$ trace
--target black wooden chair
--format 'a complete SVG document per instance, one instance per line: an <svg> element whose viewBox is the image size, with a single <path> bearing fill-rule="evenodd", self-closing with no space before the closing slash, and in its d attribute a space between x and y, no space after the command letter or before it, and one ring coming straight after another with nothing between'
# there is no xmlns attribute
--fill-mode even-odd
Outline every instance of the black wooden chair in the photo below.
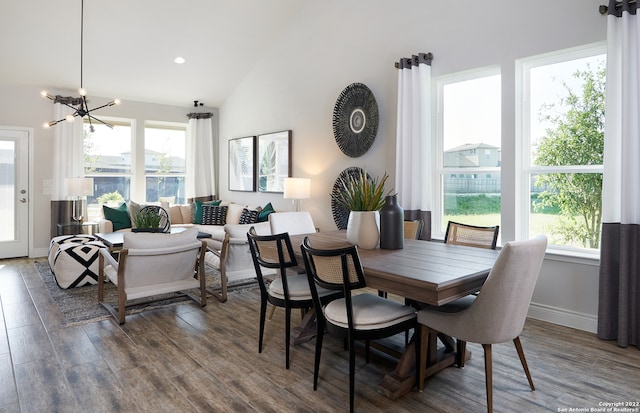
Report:
<svg viewBox="0 0 640 413"><path fill-rule="evenodd" d="M309 284L317 317L317 332L313 390L317 389L321 352L325 327L330 332L348 341L349 355L349 384L350 412L354 411L355 347L355 340L365 340L365 358L369 362L369 341L388 337L417 327L416 310L409 306L368 293L351 294L354 290L366 288L365 277L356 246L325 250L311 248L308 236L301 247ZM320 288L330 290L344 292L344 297L324 304L319 294ZM416 334L416 349L420 348L418 334ZM416 350L416 360L419 360L420 351Z"/></svg>
<svg viewBox="0 0 640 413"><path fill-rule="evenodd" d="M295 271L287 271L287 269L297 267L298 265L288 233L269 235L258 235L252 226L247 234L250 249L261 294L259 344L259 352L262 352L266 311L268 302L277 307L285 308L286 338L286 369L289 369L291 324L291 308L298 308L306 310L313 308L313 302L306 275ZM343 293L335 291L321 290L320 294L324 303L332 299L340 297ZM263 274L263 268L273 269L277 271L272 281L268 283Z"/></svg>

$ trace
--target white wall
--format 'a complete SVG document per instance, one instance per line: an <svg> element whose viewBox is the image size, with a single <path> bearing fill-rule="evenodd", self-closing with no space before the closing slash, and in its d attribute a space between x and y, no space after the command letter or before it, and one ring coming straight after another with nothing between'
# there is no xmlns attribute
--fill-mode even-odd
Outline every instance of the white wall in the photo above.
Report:
<svg viewBox="0 0 640 413"><path fill-rule="evenodd" d="M359 1L327 0L322 2L311 2L244 80L220 109L220 196L224 199L235 199L251 204L273 203L276 209L288 210L292 205L279 194L228 192L227 157L227 139L286 129L293 129L293 176L312 178L312 199L302 201L302 207L311 211L315 222L323 230L334 229L329 194L338 172L349 166L365 166L372 175L380 175L386 170L394 181L395 160L396 88L397 75L393 64L398 58L421 52L433 52L432 76L499 64L502 75L502 158L504 165L513 168L515 160L515 59L605 40L606 20L598 12L599 0L544 0L511 2L494 0L460 3L413 0L375 0ZM571 262L547 260L533 300L532 315L595 332L598 266L589 261ZM349 158L340 151L332 136L332 113L336 98L343 88L354 82L365 83L373 92L379 105L380 121L377 138L369 151L359 158ZM502 240L515 238L514 202L503 196ZM515 192L515 177L503 175L503 193Z"/></svg>
<svg viewBox="0 0 640 413"><path fill-rule="evenodd" d="M0 85L0 125L34 128L34 164L30 166L30 172L33 176L34 186L30 191L29 199L32 204L34 212L31 224L32 231L29 235L31 239L29 255L34 257L47 255L50 238L50 195L44 193L44 181L52 179L52 160L50 155L53 151L52 143L53 129L43 129L42 124L53 119L53 102L40 96L40 88ZM143 136L145 121L188 122L186 114L193 111L201 112L214 111L214 129L217 134L218 110L204 107L200 108L179 107L129 101L123 101L121 105L102 109L96 113L101 120L110 117L126 118L135 120L135 135ZM96 107L107 102L107 99L89 95L90 101L89 107ZM50 93L65 96L75 96L77 91L50 90Z"/></svg>

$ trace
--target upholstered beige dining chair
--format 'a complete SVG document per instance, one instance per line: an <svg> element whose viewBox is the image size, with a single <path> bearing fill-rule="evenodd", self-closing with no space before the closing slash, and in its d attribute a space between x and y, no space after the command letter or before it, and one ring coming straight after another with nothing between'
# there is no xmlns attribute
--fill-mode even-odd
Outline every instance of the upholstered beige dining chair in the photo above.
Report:
<svg viewBox="0 0 640 413"><path fill-rule="evenodd" d="M446 230L444 242L450 244L468 246L477 248L496 249L499 230L499 226L478 226L449 221ZM464 367L464 353L459 351L461 348L465 348L466 344L461 340L457 338L456 345L458 349L458 354L456 362L459 368ZM472 302L474 297L465 297L446 308L463 308L467 306ZM473 295L477 295L476 291Z"/></svg>
<svg viewBox="0 0 640 413"><path fill-rule="evenodd" d="M325 328L331 333L348 340L349 356L349 390L350 412L354 412L355 374L355 341L365 340L365 360L369 362L369 340L385 338L417 328L415 308L363 291L366 287L365 277L356 246L352 245L347 247L335 249L313 249L307 236L301 247L309 284L317 317L316 351L315 356L313 389L317 390L322 345ZM322 301L319 292L324 289L344 292L344 297L326 303ZM417 365L423 364L419 360L420 337L416 334L416 355Z"/></svg>
<svg viewBox="0 0 640 413"><path fill-rule="evenodd" d="M306 275L301 273L287 271L288 269L296 267L298 264L288 233L268 235L258 235L253 227L247 233L248 241L261 294L259 338L259 352L262 352L267 303L271 303L274 307L283 307L285 311L285 368L289 369L290 352L291 308L298 308L306 311L313 307L313 302ZM319 293L323 303L341 296L341 291L331 291L322 289ZM275 277L270 283L265 280L264 271L272 271L278 271Z"/></svg>
<svg viewBox="0 0 640 413"><path fill-rule="evenodd" d="M206 248L206 242L197 239L198 229L194 227L177 234L151 233L123 233L123 247L116 261L107 249L102 249L99 260L98 300L120 324L124 324L127 305L127 301L140 298L150 298L142 302L135 302L136 306L159 300L148 297L178 292L191 298L203 307L206 305L206 287L204 269L204 256ZM104 282L108 279L116 286L118 299L117 311L111 304L104 301ZM191 289L200 289L200 298L186 292Z"/></svg>
<svg viewBox="0 0 640 413"><path fill-rule="evenodd" d="M488 277L476 299L466 308L458 312L443 311L437 307L426 307L418 312L418 321L421 325L421 360L432 360L435 356L435 334L440 333L458 338L464 342L468 341L481 344L484 350L487 400L487 411L492 412L492 358L491 345L513 340L531 389L535 390L519 337L523 329L532 295L538 278L546 250L547 240L545 236L539 236L531 240L505 243ZM419 388L424 387L425 363L420 363ZM458 351L465 352L464 347ZM427 341L427 334L431 335Z"/></svg>

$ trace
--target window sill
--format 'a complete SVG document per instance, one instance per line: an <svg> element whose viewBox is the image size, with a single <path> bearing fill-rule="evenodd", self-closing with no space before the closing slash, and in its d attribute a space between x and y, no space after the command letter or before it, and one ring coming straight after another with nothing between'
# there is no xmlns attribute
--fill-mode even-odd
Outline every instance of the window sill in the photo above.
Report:
<svg viewBox="0 0 640 413"><path fill-rule="evenodd" d="M595 251L571 249L565 249L552 245L547 248L545 255L545 259L561 262L573 263L583 265L600 266L600 251ZM434 238L431 241L440 242L444 242L444 239ZM502 245L497 245L498 250L502 248Z"/></svg>
<svg viewBox="0 0 640 413"><path fill-rule="evenodd" d="M595 266L600 266L600 251L595 251L569 250L555 248L552 246L547 249L545 256L546 259L563 262Z"/></svg>

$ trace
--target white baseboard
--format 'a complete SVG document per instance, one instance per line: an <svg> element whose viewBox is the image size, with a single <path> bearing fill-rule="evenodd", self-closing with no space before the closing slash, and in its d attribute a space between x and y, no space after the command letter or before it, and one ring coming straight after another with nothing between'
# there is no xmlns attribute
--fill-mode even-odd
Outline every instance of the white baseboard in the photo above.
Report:
<svg viewBox="0 0 640 413"><path fill-rule="evenodd" d="M557 324L593 333L597 333L597 316L595 315L580 313L561 308L543 305L541 304L531 303L528 313L528 317Z"/></svg>
<svg viewBox="0 0 640 413"><path fill-rule="evenodd" d="M29 258L33 258L48 257L48 248L36 248L32 250L29 255Z"/></svg>

